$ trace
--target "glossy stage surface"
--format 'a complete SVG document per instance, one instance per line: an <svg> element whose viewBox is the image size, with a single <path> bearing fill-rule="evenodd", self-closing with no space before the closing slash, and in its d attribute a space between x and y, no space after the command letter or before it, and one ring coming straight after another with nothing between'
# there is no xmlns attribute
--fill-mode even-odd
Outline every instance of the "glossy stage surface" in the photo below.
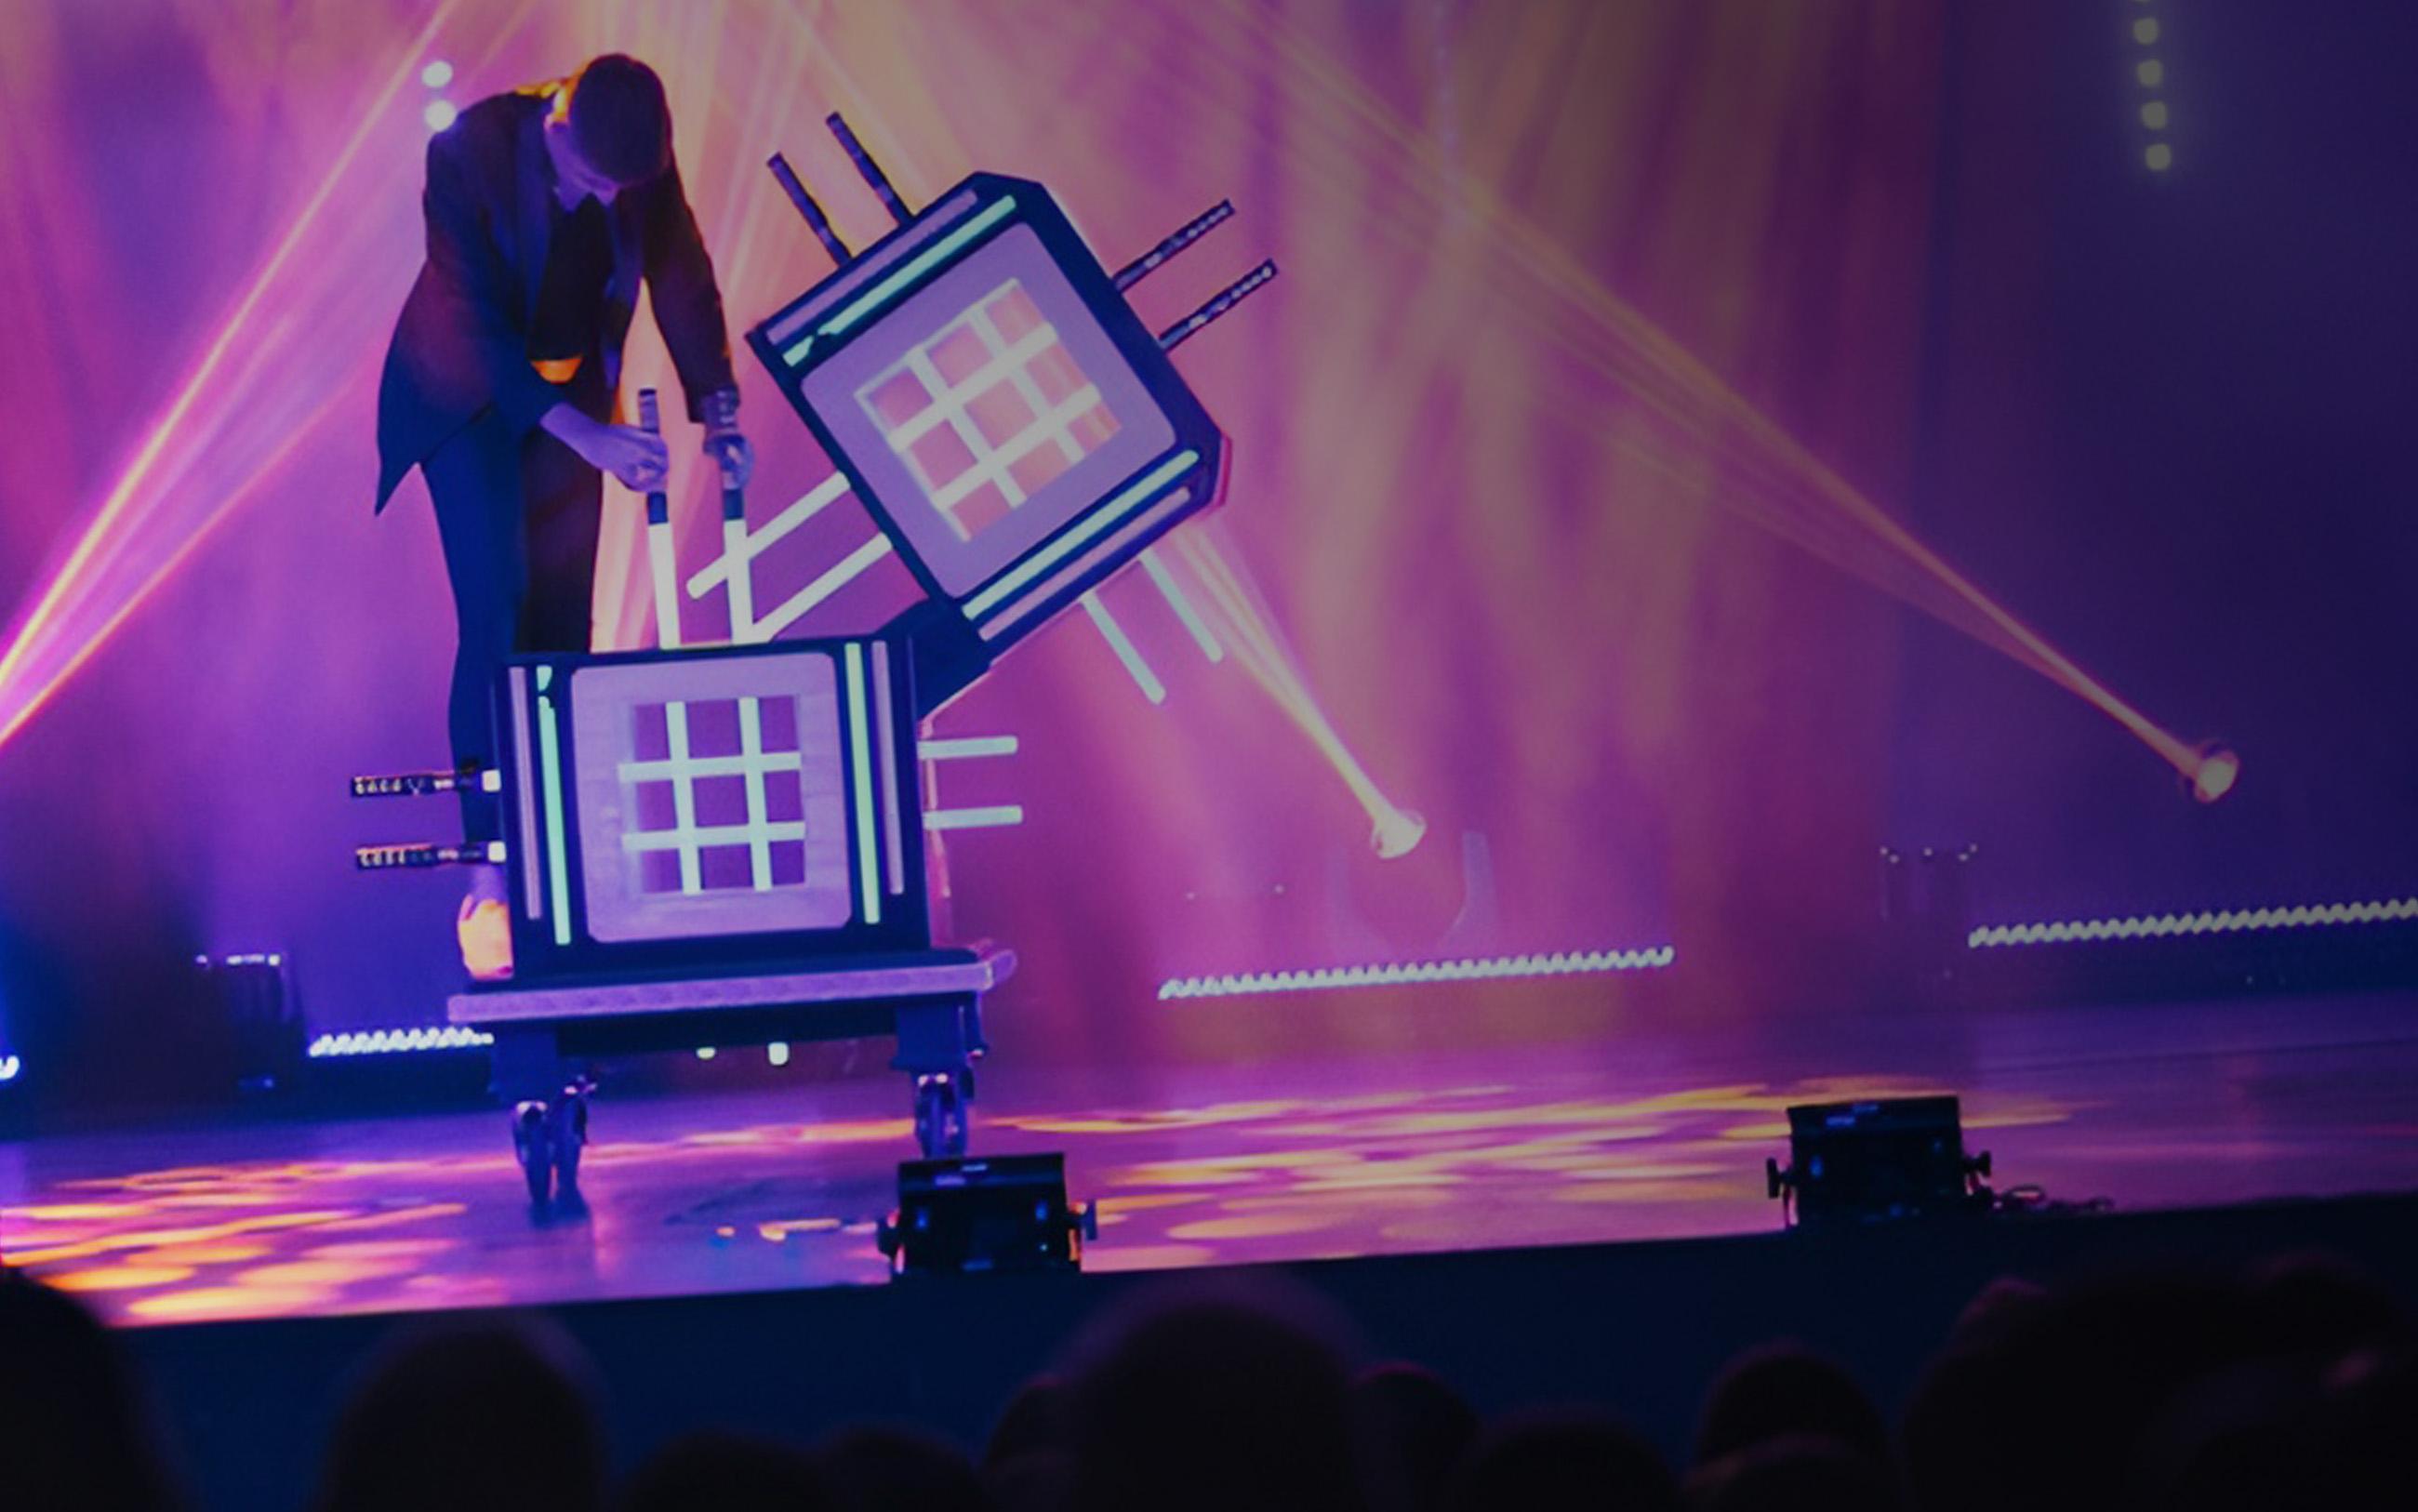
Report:
<svg viewBox="0 0 2418 1512"><path fill-rule="evenodd" d="M1784 1105L1845 1096L1952 1090L1964 1095L1968 1146L1994 1152L1998 1184L2037 1184L2057 1199L2109 1198L2122 1211L2418 1188L2418 1002L2404 995L2074 1008L1769 1025L1646 1029L1578 1046L1489 1052L1383 1053L1194 1068L1154 1076L989 1064L974 1129L976 1153L1064 1150L1073 1196L1101 1202L1101 1233L1085 1267L1116 1270L1733 1233L1776 1227L1762 1161L1784 1153ZM752 1073L748 1089L614 1099L607 1078L583 1174L587 1216L532 1222L497 1111L206 1125L23 1139L0 1148L0 1251L130 1323L672 1295L882 1281L873 1226L893 1203L895 1164L912 1153L902 1082L892 1075L770 1082Z"/></svg>

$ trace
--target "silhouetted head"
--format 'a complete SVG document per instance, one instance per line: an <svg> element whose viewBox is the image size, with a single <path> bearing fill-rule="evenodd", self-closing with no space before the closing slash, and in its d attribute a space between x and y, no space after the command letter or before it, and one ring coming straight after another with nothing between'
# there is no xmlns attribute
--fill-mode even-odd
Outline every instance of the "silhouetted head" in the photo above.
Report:
<svg viewBox="0 0 2418 1512"><path fill-rule="evenodd" d="M175 1504L135 1380L116 1346L95 1317L71 1298L10 1269L0 1268L0 1505L62 1509L66 1512L150 1512Z"/></svg>
<svg viewBox="0 0 2418 1512"><path fill-rule="evenodd" d="M837 1512L983 1512L989 1503L980 1479L964 1454L951 1444L920 1430L890 1427L870 1426L846 1428L819 1443L814 1456L815 1467Z"/></svg>
<svg viewBox="0 0 2418 1512"><path fill-rule="evenodd" d="M1068 1447L1071 1436L1072 1393L1063 1381L1045 1374L1030 1381L1007 1402L985 1444L978 1472L997 1512L1060 1512L1071 1489L1074 1460Z"/></svg>
<svg viewBox="0 0 2418 1512"><path fill-rule="evenodd" d="M1785 1434L1763 1442L1699 1469L1691 1485L1691 1504L1706 1512L1893 1512L1902 1503L1896 1477L1887 1460L1821 1435Z"/></svg>
<svg viewBox="0 0 2418 1512"><path fill-rule="evenodd" d="M345 1406L329 1447L316 1506L323 1512L419 1512L440 1506L451 1512L594 1512L603 1501L603 1455L585 1368L569 1340L533 1324L451 1324L406 1336L382 1353Z"/></svg>
<svg viewBox="0 0 2418 1512"><path fill-rule="evenodd" d="M2330 1483L2336 1468L2321 1447L2322 1400L2317 1381L2306 1371L2270 1363L2229 1369L2196 1382L2178 1393L2133 1446L2124 1506L2145 1512L2265 1512L2283 1507L2341 1507Z"/></svg>
<svg viewBox="0 0 2418 1512"><path fill-rule="evenodd" d="M623 1512L690 1512L710 1507L714 1512L825 1512L832 1506L811 1459L802 1449L732 1434L705 1432L678 1439L652 1455L632 1477L620 1504Z"/></svg>
<svg viewBox="0 0 2418 1512"><path fill-rule="evenodd" d="M1677 1483L1652 1446L1608 1413L1594 1409L1566 1408L1525 1412L1506 1417L1481 1435L1457 1474L1446 1504L1456 1512L1538 1512L1547 1508L1591 1512L1675 1512L1680 1504Z"/></svg>
<svg viewBox="0 0 2418 1512"><path fill-rule="evenodd" d="M2353 1262L2330 1255L2313 1252L2282 1257L2252 1270L2249 1282L2248 1313L2254 1348L2268 1357L2331 1361L2359 1351L2380 1349L2404 1343L2409 1337L2408 1320L2392 1292Z"/></svg>
<svg viewBox="0 0 2418 1512"><path fill-rule="evenodd" d="M2026 1505L2031 1487L2022 1465L2005 1465L2006 1421L2012 1396L2020 1389L2020 1375L2005 1355L1997 1350L1977 1347L1950 1351L1928 1365L1905 1408L1899 1437L1908 1499L1915 1512L2012 1512Z"/></svg>
<svg viewBox="0 0 2418 1512"><path fill-rule="evenodd" d="M981 1460L986 1470L1032 1453L1063 1450L1068 1439L1071 1395L1065 1384L1055 1376L1044 1375L1032 1379L1018 1390L1003 1409L986 1443Z"/></svg>
<svg viewBox="0 0 2418 1512"><path fill-rule="evenodd" d="M2407 1505L2410 1475L2409 1446L2412 1424L2418 1424L2418 1357L2403 1352L2360 1353L2335 1365L2324 1377L2323 1454L2336 1469L2334 1487L2341 1512L2380 1512Z"/></svg>
<svg viewBox="0 0 2418 1512"><path fill-rule="evenodd" d="M1222 1512L1244 1506L1258 1512L1347 1512L1362 1504L1354 1459L1348 1377L1338 1352L1307 1320L1286 1316L1259 1301L1204 1299L1158 1303L1115 1320L1074 1380L1073 1450L1076 1476L1072 1504L1080 1512L1124 1512L1142 1506L1164 1512Z"/></svg>
<svg viewBox="0 0 2418 1512"><path fill-rule="evenodd" d="M2202 1377L2237 1364L2249 1355L2242 1289L2223 1281L2178 1273L2134 1276L2078 1288L2025 1306L1985 1343L1952 1351L1934 1364L1907 1407L1903 1440L1907 1483L1918 1512L1954 1508L1976 1512L2056 1507L2064 1512L2117 1507L2139 1437L2176 1395Z"/></svg>
<svg viewBox="0 0 2418 1512"><path fill-rule="evenodd" d="M1423 1510L1441 1506L1453 1472L1479 1433L1478 1415L1456 1390L1432 1372L1413 1364L1393 1363L1366 1369L1352 1384L1354 1417L1372 1492L1382 1504Z"/></svg>
<svg viewBox="0 0 2418 1512"><path fill-rule="evenodd" d="M2019 1277L2005 1275L1990 1281L1966 1305L1951 1328L1949 1343L1951 1349L1985 1345L2001 1336L2046 1303L2050 1295L2044 1287Z"/></svg>
<svg viewBox="0 0 2418 1512"><path fill-rule="evenodd" d="M1752 1350L1731 1362L1717 1379L1701 1419L1695 1449L1695 1463L1703 1464L1786 1435L1820 1435L1886 1463L1890 1442L1883 1419L1855 1381L1836 1364L1796 1344L1782 1343Z"/></svg>

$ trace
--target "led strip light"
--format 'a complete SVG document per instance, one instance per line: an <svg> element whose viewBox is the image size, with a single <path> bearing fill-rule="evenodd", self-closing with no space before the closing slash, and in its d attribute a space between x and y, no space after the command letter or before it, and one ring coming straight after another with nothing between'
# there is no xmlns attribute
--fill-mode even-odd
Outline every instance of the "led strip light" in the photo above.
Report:
<svg viewBox="0 0 2418 1512"><path fill-rule="evenodd" d="M385 1030L320 1034L311 1043L305 1054L314 1059L490 1046L494 1042L493 1034L471 1028L447 1025L400 1030Z"/></svg>
<svg viewBox="0 0 2418 1512"><path fill-rule="evenodd" d="M1675 948L1667 944L1636 949L1562 953L1422 963L1363 966L1172 979L1162 984L1156 995L1161 1001L1440 982L1538 978L1652 970L1668 968L1675 959Z"/></svg>
<svg viewBox="0 0 2418 1512"><path fill-rule="evenodd" d="M2303 906L1982 926L1969 931L1967 944L1974 949L2046 944L2183 937L2418 920L2418 897L2394 900Z"/></svg>

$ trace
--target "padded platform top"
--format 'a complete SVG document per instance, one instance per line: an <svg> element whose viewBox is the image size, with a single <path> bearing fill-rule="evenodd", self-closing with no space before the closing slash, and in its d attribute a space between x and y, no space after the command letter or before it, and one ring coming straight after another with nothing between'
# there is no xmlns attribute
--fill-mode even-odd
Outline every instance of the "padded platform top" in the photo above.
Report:
<svg viewBox="0 0 2418 1512"><path fill-rule="evenodd" d="M872 1002L987 992L1013 975L1017 962L1014 952L985 947L972 951L942 951L926 955L834 958L826 969L793 968L777 973L614 982L560 983L524 988L503 985L458 994L448 1000L448 1019L451 1024L479 1027L550 1021L678 1014L696 1011L798 1006L820 1003Z"/></svg>

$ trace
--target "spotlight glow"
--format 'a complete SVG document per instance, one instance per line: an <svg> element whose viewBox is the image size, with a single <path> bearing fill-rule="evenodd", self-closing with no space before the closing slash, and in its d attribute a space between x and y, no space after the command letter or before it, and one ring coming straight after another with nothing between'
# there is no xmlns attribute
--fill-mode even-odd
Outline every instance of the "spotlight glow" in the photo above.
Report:
<svg viewBox="0 0 2418 1512"><path fill-rule="evenodd" d="M1156 997L1163 1001L1444 982L1544 978L1655 970L1672 966L1676 949L1668 944L1633 949L1535 955L1435 962L1288 970L1173 979L1161 984Z"/></svg>
<svg viewBox="0 0 2418 1512"><path fill-rule="evenodd" d="M2169 112L2167 104L2162 100L2151 100L2141 105L2140 115L2143 125L2150 130L2165 130L2169 123Z"/></svg>
<svg viewBox="0 0 2418 1512"><path fill-rule="evenodd" d="M1397 808L1377 818L1371 836L1371 847L1381 859L1395 860L1407 855L1417 847L1427 831L1426 821L1422 816L1414 811Z"/></svg>
<svg viewBox="0 0 2418 1512"><path fill-rule="evenodd" d="M454 77L453 66L448 61L439 59L429 63L421 71L420 76L422 84L432 89L442 88L449 84Z"/></svg>
<svg viewBox="0 0 2418 1512"><path fill-rule="evenodd" d="M2164 67L2160 60L2152 58L2142 61L2136 68L2136 77L2142 87L2153 89L2161 87L2164 80Z"/></svg>
<svg viewBox="0 0 2418 1512"><path fill-rule="evenodd" d="M2170 145L2164 143L2153 143L2145 149L2144 159L2147 166L2152 171L2163 172L2170 168L2172 161L2172 150Z"/></svg>
<svg viewBox="0 0 2418 1512"><path fill-rule="evenodd" d="M2218 745L2207 747L2190 779L2192 795L2201 803L2214 803L2226 796L2236 785L2241 771L2241 757L2228 748Z"/></svg>
<svg viewBox="0 0 2418 1512"><path fill-rule="evenodd" d="M1229 625L1227 637L1240 664L1319 750L1364 809L1372 823L1371 846L1382 858L1391 860L1409 854L1426 832L1423 819L1393 803L1378 787L1325 714L1288 647L1278 637L1274 618L1261 607L1261 596L1246 573L1219 551L1208 530L1195 527L1172 538Z"/></svg>
<svg viewBox="0 0 2418 1512"><path fill-rule="evenodd" d="M0 1056L0 1083L6 1083L16 1078L22 1068L21 1059L14 1055Z"/></svg>
<svg viewBox="0 0 2418 1512"><path fill-rule="evenodd" d="M2293 929L2418 920L2418 897L2347 904L2318 905L1983 926L1968 932L1968 949L2182 937Z"/></svg>
<svg viewBox="0 0 2418 1512"><path fill-rule="evenodd" d="M439 99L427 103L421 117L432 132L441 131L451 127L458 117L458 110L451 101Z"/></svg>

